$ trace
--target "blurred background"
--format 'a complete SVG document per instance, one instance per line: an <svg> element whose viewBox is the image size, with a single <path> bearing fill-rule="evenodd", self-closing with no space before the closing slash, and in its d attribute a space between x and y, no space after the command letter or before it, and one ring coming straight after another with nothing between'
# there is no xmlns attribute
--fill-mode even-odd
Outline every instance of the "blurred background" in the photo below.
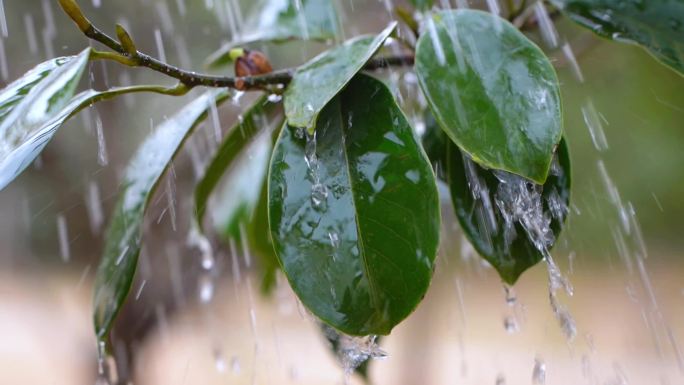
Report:
<svg viewBox="0 0 684 385"><path fill-rule="evenodd" d="M531 384L544 378L546 384L684 384L684 254L684 149L684 78L662 66L638 47L604 41L562 18L556 20L560 46L545 49L556 65L562 85L565 127L573 164L573 203L568 225L552 254L575 287L574 296L561 298L577 322L578 335L572 342L565 339L549 305L546 270L542 263L525 273L513 289L517 300L509 302L495 271L474 257L454 220L448 200L444 201L443 239L433 284L418 310L379 343L389 357L371 363L371 378L375 384ZM94 384L97 376L97 357L90 312L92 281L102 250L103 232L117 196L117 186L128 159L151 128L192 98L137 94L94 105L64 126L32 167L0 194L0 384ZM201 271L199 253L186 245L192 189L197 179L197 152L192 150L211 127L200 127L176 160L148 210L145 243L132 292L113 332L117 375L138 384L343 384L344 374L313 319L296 300L282 276L272 297L259 295L259 274L242 267L242 279L235 281L227 245L214 235L218 262L208 285ZM248 14L255 2L220 0L80 0L81 7L96 25L113 34L115 22L127 26L140 50L184 68L202 70L205 58L231 37L235 19ZM0 82L3 86L47 58L78 53L89 44L53 0L0 1L0 18L5 18L8 34L0 38ZM345 37L380 31L394 17L387 9L402 2L367 0L340 1ZM173 83L150 70L125 68L114 63L91 62L89 84L98 89L127 84ZM265 47L274 68L287 68L304 62L326 47L315 43ZM248 95L219 108L222 127L228 129L252 97ZM622 218L633 222L629 235L619 231ZM614 185L620 193L619 203L608 193ZM529 35L543 47L542 37L533 31Z"/></svg>

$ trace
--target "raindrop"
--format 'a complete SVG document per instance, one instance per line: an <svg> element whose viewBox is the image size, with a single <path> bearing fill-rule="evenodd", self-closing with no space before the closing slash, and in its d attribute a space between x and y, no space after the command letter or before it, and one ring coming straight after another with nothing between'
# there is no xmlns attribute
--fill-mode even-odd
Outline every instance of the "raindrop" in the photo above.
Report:
<svg viewBox="0 0 684 385"><path fill-rule="evenodd" d="M155 44L156 44L158 55L159 60L163 62L167 62L165 51L163 44L161 32L157 27L154 31Z"/></svg>
<svg viewBox="0 0 684 385"><path fill-rule="evenodd" d="M209 303L212 299L214 294L214 285L212 279L206 274L205 274L199 278L199 298L201 303L205 304Z"/></svg>
<svg viewBox="0 0 684 385"><path fill-rule="evenodd" d="M5 49L4 43L4 39L0 37L0 77L1 77L3 81L7 81L9 78L9 71L7 59Z"/></svg>
<svg viewBox="0 0 684 385"><path fill-rule="evenodd" d="M240 374L241 370L241 364L239 358L240 357L234 356L231 359L231 370L233 374L238 375Z"/></svg>
<svg viewBox="0 0 684 385"><path fill-rule="evenodd" d="M67 223L65 218L63 214L57 214L57 226L59 242L59 247L61 256L64 262L68 262L70 258L70 253L68 235Z"/></svg>
<svg viewBox="0 0 684 385"><path fill-rule="evenodd" d="M515 333L519 331L519 327L517 322L515 318L511 316L506 316L504 319L504 327L506 332L510 334L511 334Z"/></svg>
<svg viewBox="0 0 684 385"><path fill-rule="evenodd" d="M35 23L32 14L28 13L24 15L24 21L26 33L26 36L28 40L29 51L35 56L38 52L38 45L35 27Z"/></svg>
<svg viewBox="0 0 684 385"><path fill-rule="evenodd" d="M269 102L273 103L277 103L281 101L282 99L282 95L274 94L269 94L267 98Z"/></svg>
<svg viewBox="0 0 684 385"><path fill-rule="evenodd" d="M508 306L512 307L516 304L517 300L517 297L515 291L512 287L505 285L504 284L505 298L506 302Z"/></svg>
<svg viewBox="0 0 684 385"><path fill-rule="evenodd" d="M137 291L136 290L135 299L136 301L139 300L139 299L144 288L146 284L147 280L143 280L140 285Z"/></svg>
<svg viewBox="0 0 684 385"><path fill-rule="evenodd" d="M98 112L95 119L98 150L98 163L100 166L104 166L108 165L108 155L106 147L105 138L103 132L103 123Z"/></svg>
<svg viewBox="0 0 684 385"><path fill-rule="evenodd" d="M193 226L188 235L188 244L199 249L201 254L201 265L203 269L208 271L212 269L215 263L212 247L210 242L204 235L200 233L199 229Z"/></svg>
<svg viewBox="0 0 684 385"><path fill-rule="evenodd" d="M92 0L93 7L98 8L102 7L101 6L101 0Z"/></svg>
<svg viewBox="0 0 684 385"><path fill-rule="evenodd" d="M4 4L3 0L0 0L0 33L1 31L3 37L8 37L8 29L6 17L5 12Z"/></svg>
<svg viewBox="0 0 684 385"><path fill-rule="evenodd" d="M223 355L222 351L220 349L216 348L213 352L214 359L216 370L220 373L221 373L225 372L226 368L226 364Z"/></svg>
<svg viewBox="0 0 684 385"><path fill-rule="evenodd" d="M568 61L574 74L576 78L580 83L584 83L584 77L582 72L579 66L573 50L569 43L565 42L562 47L562 51L564 55Z"/></svg>
<svg viewBox="0 0 684 385"><path fill-rule="evenodd" d="M548 47L552 48L556 48L558 45L558 34L545 6L543 2L536 2L534 6L534 11L535 15L540 27L540 31L543 39Z"/></svg>
<svg viewBox="0 0 684 385"><path fill-rule="evenodd" d="M581 108L584 121L589 131L593 143L596 149L603 152L609 148L601 120L592 101L588 100Z"/></svg>
<svg viewBox="0 0 684 385"><path fill-rule="evenodd" d="M98 373L100 376L104 375L105 353L105 341L99 340L101 341L98 341L97 351L98 355L97 357L98 367Z"/></svg>
<svg viewBox="0 0 684 385"><path fill-rule="evenodd" d="M337 233L335 232L329 232L328 235L332 247L334 248L338 248L340 243L339 237Z"/></svg>
<svg viewBox="0 0 684 385"><path fill-rule="evenodd" d="M91 230L93 234L98 234L100 230L104 220L102 205L99 188L96 181L92 180L88 183L86 199L86 206Z"/></svg>
<svg viewBox="0 0 684 385"><path fill-rule="evenodd" d="M545 384L546 376L546 365L543 360L539 358L535 358L535 364L533 369L532 380L535 385L541 385Z"/></svg>

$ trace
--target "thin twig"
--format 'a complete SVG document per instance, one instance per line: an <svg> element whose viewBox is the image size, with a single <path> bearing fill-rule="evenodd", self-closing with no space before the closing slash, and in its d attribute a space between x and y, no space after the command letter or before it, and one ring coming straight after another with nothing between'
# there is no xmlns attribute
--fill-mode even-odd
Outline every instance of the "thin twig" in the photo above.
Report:
<svg viewBox="0 0 684 385"><path fill-rule="evenodd" d="M125 46L96 27L85 17L74 0L58 0L63 9L87 37L108 47L115 52L106 52L93 50L90 58L94 60L100 59L111 60L133 67L145 67L164 74L177 80L188 88L199 86L222 88L231 88L243 90L261 90L276 91L287 85L291 80L296 69L284 69L257 76L237 77L217 76L188 71L163 62L136 49L130 37L121 26L117 26L117 33L120 38L124 36ZM393 66L401 66L412 65L414 60L412 56L400 56L370 60L364 68L370 70Z"/></svg>

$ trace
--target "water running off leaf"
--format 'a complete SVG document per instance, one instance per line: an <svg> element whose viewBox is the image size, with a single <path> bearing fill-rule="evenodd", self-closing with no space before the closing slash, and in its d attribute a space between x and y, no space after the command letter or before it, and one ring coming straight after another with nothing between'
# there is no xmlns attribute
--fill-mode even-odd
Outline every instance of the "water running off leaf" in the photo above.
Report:
<svg viewBox="0 0 684 385"><path fill-rule="evenodd" d="M543 52L518 30L505 20L492 14L473 10L451 10L437 13L426 21L426 30L418 41L415 67L418 78L431 110L439 125L454 142L476 162L488 168L507 170L541 184L546 180L554 150L561 138L562 125L559 84L553 67Z"/></svg>
<svg viewBox="0 0 684 385"><path fill-rule="evenodd" d="M358 75L321 112L317 125L315 149L312 153L307 152L307 139L302 129L289 126L283 128L272 157L269 176L269 219L276 252L290 284L305 306L329 325L350 335L388 334L392 328L412 312L424 295L430 282L438 243L440 216L438 196L433 172L406 119L383 83L365 75ZM320 184L328 194L315 195L314 187ZM315 154L316 166L312 171L309 165Z"/></svg>

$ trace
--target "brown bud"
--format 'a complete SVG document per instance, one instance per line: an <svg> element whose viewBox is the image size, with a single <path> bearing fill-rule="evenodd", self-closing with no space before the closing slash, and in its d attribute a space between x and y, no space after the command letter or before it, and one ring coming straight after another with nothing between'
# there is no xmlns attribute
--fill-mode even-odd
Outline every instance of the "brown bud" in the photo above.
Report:
<svg viewBox="0 0 684 385"><path fill-rule="evenodd" d="M235 60L235 75L238 77L242 77L258 75L269 73L273 71L272 66L264 54L258 51L245 50L243 55L239 57Z"/></svg>

